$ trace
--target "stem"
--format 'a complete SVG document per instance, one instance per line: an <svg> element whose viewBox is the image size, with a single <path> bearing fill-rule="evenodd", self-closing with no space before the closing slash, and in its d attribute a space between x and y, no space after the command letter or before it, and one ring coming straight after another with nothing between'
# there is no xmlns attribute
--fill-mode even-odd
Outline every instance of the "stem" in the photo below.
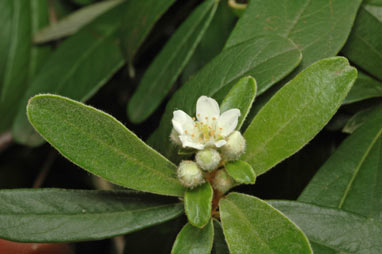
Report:
<svg viewBox="0 0 382 254"><path fill-rule="evenodd" d="M6 132L0 135L0 153L6 149L12 142L12 135L10 131L8 132Z"/></svg>
<svg viewBox="0 0 382 254"><path fill-rule="evenodd" d="M115 249L117 254L123 254L124 249L125 245L125 240L123 236L117 236L113 238L114 246L115 244Z"/></svg>
<svg viewBox="0 0 382 254"><path fill-rule="evenodd" d="M56 158L56 153L53 151L49 153L48 157L45 161L43 165L41 170L35 180L33 184L33 188L40 188L43 183L45 180L50 170L53 163Z"/></svg>

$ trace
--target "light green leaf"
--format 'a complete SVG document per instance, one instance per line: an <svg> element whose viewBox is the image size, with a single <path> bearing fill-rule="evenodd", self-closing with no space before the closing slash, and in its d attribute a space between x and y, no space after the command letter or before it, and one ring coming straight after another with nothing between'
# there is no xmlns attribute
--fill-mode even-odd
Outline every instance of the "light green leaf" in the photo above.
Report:
<svg viewBox="0 0 382 254"><path fill-rule="evenodd" d="M230 162L225 165L225 168L227 172L236 182L246 184L254 184L256 180L256 174L254 170L251 166L251 165L244 161L238 160L236 161Z"/></svg>
<svg viewBox="0 0 382 254"><path fill-rule="evenodd" d="M351 117L346 123L342 130L342 132L346 133L351 134L357 129L363 125L369 118L375 117L379 114L381 113L381 105L379 104L374 107L369 108L358 112Z"/></svg>
<svg viewBox="0 0 382 254"><path fill-rule="evenodd" d="M357 65L361 67L369 73L382 80L382 71L380 67L382 64L382 20L380 20L368 9L367 5L363 5L360 9L351 34L345 46L342 51L344 55ZM382 9L382 5L381 7L374 7Z"/></svg>
<svg viewBox="0 0 382 254"><path fill-rule="evenodd" d="M253 39L225 50L210 62L188 82L181 87L174 95L167 105L166 110L159 127L150 139L150 143L169 158L175 154L175 148L171 147L168 138L172 127L171 122L172 114L175 109L180 109L191 115L195 115L195 107L197 99L202 95L209 96L221 101L229 91L234 84L242 77L250 75L256 78L258 90L263 90L281 79L294 69L301 59L301 55L295 45L288 40L282 38L277 36L267 36Z"/></svg>
<svg viewBox="0 0 382 254"><path fill-rule="evenodd" d="M54 23L38 31L34 36L34 42L39 43L43 43L48 42L52 40L56 40L70 35L75 33L84 26L86 25L102 14L114 7L122 3L125 0L109 0L90 5L79 10L74 12L66 17L60 20L56 23Z"/></svg>
<svg viewBox="0 0 382 254"><path fill-rule="evenodd" d="M241 114L238 121L237 130L240 130L247 116L256 97L257 87L255 79L249 76L241 79L233 86L224 99L221 104L220 107L221 112L224 112L230 109L234 108L238 108Z"/></svg>
<svg viewBox="0 0 382 254"><path fill-rule="evenodd" d="M179 233L176 239L172 249L171 254L209 254L212 248L214 236L214 228L211 219L205 227L201 229L193 226L189 223L186 224Z"/></svg>
<svg viewBox="0 0 382 254"><path fill-rule="evenodd" d="M157 108L165 98L172 86L191 57L196 47L199 43L210 23L215 13L218 3L216 0L207 0L200 5L175 32L145 73L136 91L130 100L128 106L128 114L131 121L135 123L140 123L147 119Z"/></svg>
<svg viewBox="0 0 382 254"><path fill-rule="evenodd" d="M185 210L189 223L196 227L203 228L210 220L211 214L211 210L213 195L213 190L210 184L208 182L194 189L190 190L186 190L184 197Z"/></svg>
<svg viewBox="0 0 382 254"><path fill-rule="evenodd" d="M214 226L214 235L213 248L211 254L229 254L229 250L226 242L222 227L220 223L220 222L215 219L213 220Z"/></svg>
<svg viewBox="0 0 382 254"><path fill-rule="evenodd" d="M272 253L282 254L286 253L291 254L307 254L312 253L308 240L300 229L292 222L280 212L265 202L255 197L237 193L231 193L220 201L220 215L225 236L231 253L236 254L242 253L245 254L274 254Z"/></svg>
<svg viewBox="0 0 382 254"><path fill-rule="evenodd" d="M350 32L358 10L361 0L347 1L318 1L304 0L298 1L282 0L278 1L260 0L251 0L242 18L240 19L227 42L226 47L230 47L236 45L256 36L263 35L279 35L283 37L291 39L298 47L302 51L303 59L298 69L301 70L318 60L324 58L334 56L338 53L345 43Z"/></svg>
<svg viewBox="0 0 382 254"><path fill-rule="evenodd" d="M299 198L299 201L308 202L329 207L333 207L342 209L370 217L382 218L382 176L380 172L382 168L382 108L380 107L372 117L343 142L335 152L318 171Z"/></svg>
<svg viewBox="0 0 382 254"><path fill-rule="evenodd" d="M353 84L357 76L357 72L355 68L350 67L347 60L341 57L335 57L318 61L299 74L292 80L277 92L260 111L246 130L244 134L247 144L246 152L241 159L247 161L254 169L257 175L261 175L278 163L296 152L312 139L328 122L340 106Z"/></svg>
<svg viewBox="0 0 382 254"><path fill-rule="evenodd" d="M382 82L376 80L361 72L358 72L358 77L348 95L344 101L343 104L347 104L371 98L380 97L382 97Z"/></svg>
<svg viewBox="0 0 382 254"><path fill-rule="evenodd" d="M158 197L139 194L132 194L126 191L104 191L82 190L52 189L13 189L13 190L0 190L0 237L9 240L27 242L65 242L103 239L135 231L167 221L182 214L182 204L159 201Z"/></svg>
<svg viewBox="0 0 382 254"><path fill-rule="evenodd" d="M286 201L270 201L271 205L275 207L281 211L297 224L305 233L313 244L315 254L378 254L382 253L382 247L381 243L382 233L382 223L381 219L375 219L367 218L336 209L322 207L298 202Z"/></svg>
<svg viewBox="0 0 382 254"><path fill-rule="evenodd" d="M91 107L64 97L53 95L37 95L30 100L27 108L27 112L29 120L38 133L65 157L77 165L94 174L121 186L143 191L172 196L183 196L184 189L176 177L176 166L148 146L113 117L103 112Z"/></svg>
<svg viewBox="0 0 382 254"><path fill-rule="evenodd" d="M77 100L84 101L93 95L102 85L106 83L117 70L125 63L120 49L114 36L118 28L120 19L119 14L123 13L123 6L114 9L99 18L74 36L63 42L57 50L52 54L28 88L20 105L18 111L12 130L15 140L20 143L32 146L38 145L42 143L40 136L35 132L28 122L25 113L25 109L28 99L34 95L41 93L54 93L69 97Z"/></svg>

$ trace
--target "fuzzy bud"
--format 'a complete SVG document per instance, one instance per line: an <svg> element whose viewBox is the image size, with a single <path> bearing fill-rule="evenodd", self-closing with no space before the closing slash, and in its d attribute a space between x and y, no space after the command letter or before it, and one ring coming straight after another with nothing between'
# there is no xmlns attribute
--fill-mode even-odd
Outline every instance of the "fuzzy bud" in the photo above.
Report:
<svg viewBox="0 0 382 254"><path fill-rule="evenodd" d="M179 133L173 128L170 135L170 139L173 144L178 146L182 146L182 143L179 137Z"/></svg>
<svg viewBox="0 0 382 254"><path fill-rule="evenodd" d="M215 176L213 180L213 185L214 189L215 189L222 193L225 193L234 186L234 181L232 177L228 175L228 173L223 169L217 171Z"/></svg>
<svg viewBox="0 0 382 254"><path fill-rule="evenodd" d="M195 157L197 164L203 169L207 171L211 171L217 168L221 160L221 156L220 155L216 150L210 148L198 152Z"/></svg>
<svg viewBox="0 0 382 254"><path fill-rule="evenodd" d="M234 131L227 139L227 144L226 144L222 147L222 151L223 157L226 161L231 161L239 159L240 156L244 153L246 144L245 140L241 133L238 131Z"/></svg>
<svg viewBox="0 0 382 254"><path fill-rule="evenodd" d="M183 185L188 188L193 188L200 185L200 184L204 183L204 180L203 175L201 170L195 162L187 160L185 160L180 163L178 168L177 170L177 174L178 178L182 184Z"/></svg>

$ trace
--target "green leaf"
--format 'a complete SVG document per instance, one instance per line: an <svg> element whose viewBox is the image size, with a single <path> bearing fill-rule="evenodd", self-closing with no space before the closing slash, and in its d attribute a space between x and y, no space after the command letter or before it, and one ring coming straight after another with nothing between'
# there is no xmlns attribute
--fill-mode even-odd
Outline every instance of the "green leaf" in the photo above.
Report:
<svg viewBox="0 0 382 254"><path fill-rule="evenodd" d="M301 70L318 60L324 58L334 56L338 53L345 43L350 32L358 10L361 0L355 0L350 2L338 1L314 1L308 0L294 1L284 0L280 1L258 0L251 0L242 18L239 20L228 41L225 47L230 47L236 45L256 36L263 35L279 35L283 37L291 39L298 47L302 51L303 59L298 69Z"/></svg>
<svg viewBox="0 0 382 254"><path fill-rule="evenodd" d="M221 112L224 112L230 109L234 108L238 108L241 114L238 121L237 130L240 130L248 114L255 99L257 90L256 80L249 76L241 79L233 86L224 99L221 104L220 107Z"/></svg>
<svg viewBox="0 0 382 254"><path fill-rule="evenodd" d="M381 109L381 105L379 103L377 106L366 109L358 112L351 117L346 123L342 130L342 132L346 133L351 134L357 129L363 125L369 118L375 117L379 114L380 114Z"/></svg>
<svg viewBox="0 0 382 254"><path fill-rule="evenodd" d="M52 189L14 189L14 190L0 190L0 237L9 240L27 242L60 242L98 240L132 232L167 221L182 214L182 204L159 201L157 197L149 197L124 191L104 191L82 190Z"/></svg>
<svg viewBox="0 0 382 254"><path fill-rule="evenodd" d="M12 130L15 140L20 143L32 146L40 145L42 141L38 134L31 127L26 118L25 109L28 99L33 96L40 93L53 93L58 94L82 101L86 100L94 94L102 85L106 83L117 70L124 64L124 60L116 39L114 35L118 28L120 19L119 14L122 13L123 8L115 8L107 13L82 30L74 36L63 42L57 50L52 54L28 88L20 105L18 111Z"/></svg>
<svg viewBox="0 0 382 254"><path fill-rule="evenodd" d="M136 52L156 22L162 15L176 0L163 0L159 1L155 0L147 0L143 1L139 0L128 0L127 3L127 7L123 15L123 20L121 30L121 34L122 46L124 49L126 56L127 62L131 64L136 53Z"/></svg>
<svg viewBox="0 0 382 254"><path fill-rule="evenodd" d="M214 226L214 235L213 248L211 253L214 254L229 254L229 250L226 242L222 227L220 223L220 222L215 219L213 220Z"/></svg>
<svg viewBox="0 0 382 254"><path fill-rule="evenodd" d="M200 5L175 32L145 73L136 91L129 102L128 107L128 115L132 122L139 123L147 119L158 107L165 98L174 83L191 57L196 47L199 43L210 23L215 13L218 2L215 0L207 0Z"/></svg>
<svg viewBox="0 0 382 254"><path fill-rule="evenodd" d="M169 136L172 128L171 123L172 114L175 109L181 109L190 115L195 115L195 105L198 98L202 95L209 96L221 101L232 87L240 78L250 75L256 78L258 87L258 91L263 90L281 79L294 69L301 59L301 55L295 45L288 40L282 38L277 36L267 36L253 39L223 51L208 64L189 81L185 84L176 92L167 105L166 110L159 127L149 140L160 152L170 158L176 153L174 147L170 147Z"/></svg>
<svg viewBox="0 0 382 254"><path fill-rule="evenodd" d="M236 182L246 184L254 184L256 180L256 174L254 170L251 166L251 165L244 161L238 160L237 161L229 162L225 165L225 168L227 172Z"/></svg>
<svg viewBox="0 0 382 254"><path fill-rule="evenodd" d="M361 67L369 73L382 80L382 72L380 67L382 64L382 19L380 20L369 10L368 5L363 5L360 10L355 23L351 34L345 46L342 51L344 55L357 65ZM382 13L382 7L374 7L380 9Z"/></svg>
<svg viewBox="0 0 382 254"><path fill-rule="evenodd" d="M109 10L114 7L122 3L124 0L109 0L102 2L96 3L76 11L55 23L52 24L38 31L34 36L34 42L39 43L43 43L48 42L52 40L56 40L73 34L96 18Z"/></svg>
<svg viewBox="0 0 382 254"><path fill-rule="evenodd" d="M234 254L240 253L263 254L273 253L282 254L286 253L301 254L305 254L312 253L308 240L300 229L292 222L280 212L265 202L255 197L237 193L231 193L220 201L220 215L225 236L231 253Z"/></svg>
<svg viewBox="0 0 382 254"><path fill-rule="evenodd" d="M183 196L184 189L176 177L176 166L148 146L113 117L101 111L64 97L53 95L38 95L30 99L27 110L29 120L38 133L65 157L82 168L113 183L133 189L171 196Z"/></svg>
<svg viewBox="0 0 382 254"><path fill-rule="evenodd" d="M376 80L361 72L358 72L358 77L348 95L344 101L343 104L347 104L360 101L367 99L378 97L382 97L382 82Z"/></svg>
<svg viewBox="0 0 382 254"><path fill-rule="evenodd" d="M357 76L357 72L355 68L350 67L347 60L341 57L335 57L318 61L299 74L292 80L277 92L260 111L246 130L244 134L247 144L246 152L241 159L247 161L254 169L257 175L261 175L278 163L298 151L316 135L328 122L340 106L353 84Z"/></svg>
<svg viewBox="0 0 382 254"><path fill-rule="evenodd" d="M194 189L190 190L186 190L184 197L185 210L189 223L196 227L203 228L210 220L211 214L211 210L213 195L213 190L210 184L208 182Z"/></svg>
<svg viewBox="0 0 382 254"><path fill-rule="evenodd" d="M381 219L375 219L367 218L336 209L322 207L298 202L286 201L270 201L270 205L274 206L285 214L299 226L306 234L312 243L320 249L315 248L313 253L320 254L377 254L382 253L381 239L382 237L382 223Z"/></svg>
<svg viewBox="0 0 382 254"><path fill-rule="evenodd" d="M338 208L370 217L382 218L382 176L380 172L382 168L382 109L380 106L377 112L365 123L343 142L335 152L325 163L316 174L299 198L299 200L325 206Z"/></svg>
<svg viewBox="0 0 382 254"><path fill-rule="evenodd" d="M189 223L186 224L178 234L172 249L171 254L209 254L212 248L214 236L214 228L211 219L208 224L203 228L201 229L193 226Z"/></svg>

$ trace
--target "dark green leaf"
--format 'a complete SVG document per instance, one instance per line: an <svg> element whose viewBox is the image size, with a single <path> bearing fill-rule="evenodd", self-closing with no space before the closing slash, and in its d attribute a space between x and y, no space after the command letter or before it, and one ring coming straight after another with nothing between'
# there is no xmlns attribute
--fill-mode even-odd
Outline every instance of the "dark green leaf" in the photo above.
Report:
<svg viewBox="0 0 382 254"><path fill-rule="evenodd" d="M169 142L169 136L171 129L171 122L172 114L175 109L181 109L190 115L195 115L195 105L198 98L203 95L212 97L221 101L236 82L244 76L250 75L256 78L258 90L263 90L281 79L294 69L301 59L301 55L293 43L287 40L277 36L267 36L253 39L225 50L205 66L195 77L185 84L175 94L167 105L166 110L161 122L160 127L149 140L162 153L169 157L175 155L175 149L171 148Z"/></svg>
<svg viewBox="0 0 382 254"><path fill-rule="evenodd" d="M327 123L337 110L349 91L357 76L357 72L355 68L350 67L347 60L341 57L335 57L321 60L312 65L298 75L275 94L269 101L260 111L246 130L244 136L247 142L246 153L242 156L242 160L246 160L254 169L257 175L262 174L281 161L295 153L313 138Z"/></svg>
<svg viewBox="0 0 382 254"><path fill-rule="evenodd" d="M257 87L255 79L249 76L241 79L233 86L224 99L221 104L220 107L221 112L224 112L230 109L234 108L238 108L241 114L238 121L237 130L240 130L246 118L255 99L256 95Z"/></svg>
<svg viewBox="0 0 382 254"><path fill-rule="evenodd" d="M122 3L125 0L110 0L102 2L96 3L87 7L85 7L71 14L55 23L40 30L34 36L34 41L37 43L44 43L52 40L56 40L67 36L73 34L86 25L105 12L118 5ZM39 2L38 0L34 2Z"/></svg>
<svg viewBox="0 0 382 254"><path fill-rule="evenodd" d="M378 97L382 97L382 82L376 80L361 72L358 72L358 77L352 88L343 103L346 104L356 102L367 99L372 98Z"/></svg>
<svg viewBox="0 0 382 254"><path fill-rule="evenodd" d="M357 213L365 216L382 218L382 176L380 172L382 168L382 107L364 124L345 140L337 150L321 168L306 188L299 198L300 201L308 202L329 207L334 207Z"/></svg>
<svg viewBox="0 0 382 254"><path fill-rule="evenodd" d="M342 130L345 133L351 134L357 129L361 126L370 118L375 117L379 114L380 114L380 109L381 105L379 103L377 106L369 108L365 110L360 111L353 115L346 123Z"/></svg>
<svg viewBox="0 0 382 254"><path fill-rule="evenodd" d="M246 184L254 184L256 180L256 174L253 168L248 163L244 161L239 160L237 161L230 162L225 165L225 167L227 172L236 182Z"/></svg>
<svg viewBox="0 0 382 254"><path fill-rule="evenodd" d="M182 204L159 201L157 197L149 197L131 194L125 191L103 191L81 190L51 189L17 189L13 190L0 190L0 237L9 240L28 242L64 242L102 239L135 231L169 220L178 216L183 212Z"/></svg>
<svg viewBox="0 0 382 254"><path fill-rule="evenodd" d="M307 254L312 253L308 240L303 233L297 226L281 213L265 202L255 197L237 193L231 193L220 201L220 215L225 236L231 253L236 254L242 253L245 254L269 254L273 253L282 254L286 253L291 254Z"/></svg>
<svg viewBox="0 0 382 254"><path fill-rule="evenodd" d="M64 97L53 95L37 95L30 100L27 109L28 118L38 133L64 156L75 164L96 175L104 178L110 182L130 188L160 194L176 196L183 196L184 189L176 177L176 166L148 146L113 117L101 111Z"/></svg>
<svg viewBox="0 0 382 254"><path fill-rule="evenodd" d="M28 99L34 95L41 93L53 93L58 94L82 101L86 100L90 97L123 65L124 61L122 54L115 38L114 34L118 28L120 19L118 15L121 13L121 8L118 7L107 13L72 37L67 40L55 51L42 68L29 87L18 110L17 116L12 130L15 140L20 143L33 146L41 144L42 141L38 134L34 132L26 118L25 109Z"/></svg>
<svg viewBox="0 0 382 254"><path fill-rule="evenodd" d="M211 219L208 224L203 228L201 229L193 226L189 223L186 224L179 233L174 244L172 249L171 254L209 254L212 248L214 235L214 228Z"/></svg>
<svg viewBox="0 0 382 254"><path fill-rule="evenodd" d="M230 47L237 44L259 35L279 35L283 37L291 39L303 53L303 59L299 69L302 70L317 60L328 57L334 56L338 53L345 43L349 34L361 2L361 0L347 1L315 1L307 0L295 1L283 0L279 1L259 0L251 0L243 16L239 21L227 42L226 47Z"/></svg>
<svg viewBox="0 0 382 254"><path fill-rule="evenodd" d="M222 227L219 221L218 221L214 219L213 221L214 225L214 235L213 248L211 253L214 254L229 254L229 250L226 242Z"/></svg>
<svg viewBox="0 0 382 254"><path fill-rule="evenodd" d="M284 213L298 225L306 234L314 245L315 254L378 254L382 253L382 247L381 243L382 235L382 223L381 219L375 219L367 218L343 211L335 209L322 207L303 203L287 201L270 201L271 204Z"/></svg>
<svg viewBox="0 0 382 254"><path fill-rule="evenodd" d="M138 123L142 122L154 112L168 93L172 86L191 57L196 47L200 41L209 25L215 13L218 2L215 0L207 0L198 7L176 31L150 66L143 77L136 91L129 102L128 109L128 114L132 122Z"/></svg>
<svg viewBox="0 0 382 254"><path fill-rule="evenodd" d="M208 182L192 190L186 190L184 197L185 210L189 223L196 227L202 228L210 221L211 213L211 209L213 194L213 190L210 184Z"/></svg>

